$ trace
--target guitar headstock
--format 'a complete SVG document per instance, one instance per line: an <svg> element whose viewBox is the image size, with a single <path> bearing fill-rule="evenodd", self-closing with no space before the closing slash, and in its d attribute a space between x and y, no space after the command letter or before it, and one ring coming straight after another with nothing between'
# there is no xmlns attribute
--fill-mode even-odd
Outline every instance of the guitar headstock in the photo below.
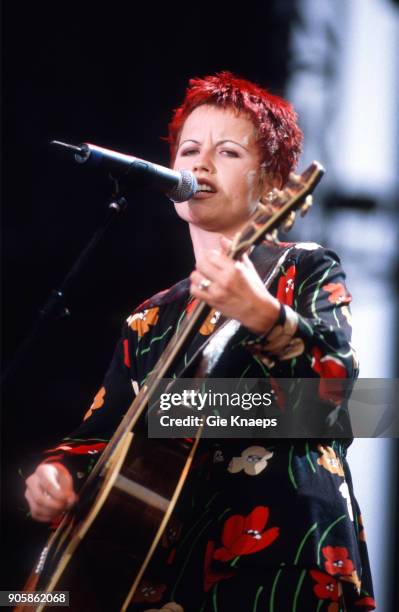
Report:
<svg viewBox="0 0 399 612"><path fill-rule="evenodd" d="M231 257L235 259L239 257L252 246L261 242L266 234L270 234L281 225L286 231L291 228L295 220L295 213L299 210L302 217L307 213L312 203L312 198L311 194L321 179L325 171L320 163L315 161L301 174L291 173L287 182L282 190L275 189L270 193L268 205L260 205L241 232L235 236L230 252Z"/></svg>

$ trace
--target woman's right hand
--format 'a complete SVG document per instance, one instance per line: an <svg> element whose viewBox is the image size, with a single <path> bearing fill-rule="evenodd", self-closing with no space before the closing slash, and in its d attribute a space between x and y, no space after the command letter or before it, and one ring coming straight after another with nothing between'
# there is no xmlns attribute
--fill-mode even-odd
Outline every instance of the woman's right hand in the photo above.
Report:
<svg viewBox="0 0 399 612"><path fill-rule="evenodd" d="M73 480L69 471L61 463L41 463L36 469L26 480L26 487L25 496L29 505L32 517L36 520L42 522L51 522L73 506L77 499L73 486Z"/></svg>

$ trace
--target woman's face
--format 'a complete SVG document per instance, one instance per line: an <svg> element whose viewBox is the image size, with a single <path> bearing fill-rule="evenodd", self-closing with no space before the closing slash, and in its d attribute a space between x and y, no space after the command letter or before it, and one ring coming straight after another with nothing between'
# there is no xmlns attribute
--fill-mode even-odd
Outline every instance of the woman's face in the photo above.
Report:
<svg viewBox="0 0 399 612"><path fill-rule="evenodd" d="M232 237L245 223L256 208L261 196L271 189L271 185L261 180L263 173L260 166L261 160L260 150L256 142L256 133L253 123L243 114L237 116L232 109L222 109L209 105L202 105L194 110L188 117L183 126L173 168L179 170L186 169L193 172L202 190L187 202L176 204L176 211L182 219L202 229L221 233Z"/></svg>

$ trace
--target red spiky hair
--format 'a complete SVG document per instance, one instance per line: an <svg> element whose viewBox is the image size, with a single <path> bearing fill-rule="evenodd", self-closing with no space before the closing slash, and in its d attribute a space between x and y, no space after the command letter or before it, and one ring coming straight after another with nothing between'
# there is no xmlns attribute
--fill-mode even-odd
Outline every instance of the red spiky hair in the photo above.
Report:
<svg viewBox="0 0 399 612"><path fill-rule="evenodd" d="M170 146L171 159L174 160L182 127L189 114L200 105L208 104L223 108L230 108L239 113L244 113L252 120L258 135L258 143L262 153L262 162L267 172L272 175L280 174L284 184L287 180L289 173L295 169L301 151L302 133L297 124L297 116L291 105L283 99L270 93L256 84L236 76L230 72L226 71L202 78L190 79L183 103L174 111L172 119L168 127L169 135L167 139Z"/></svg>

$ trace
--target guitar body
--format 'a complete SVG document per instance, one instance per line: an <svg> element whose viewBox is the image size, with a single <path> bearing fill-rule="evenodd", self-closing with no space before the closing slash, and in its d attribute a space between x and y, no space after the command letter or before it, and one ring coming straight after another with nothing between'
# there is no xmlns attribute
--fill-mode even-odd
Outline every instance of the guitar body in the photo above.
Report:
<svg viewBox="0 0 399 612"><path fill-rule="evenodd" d="M115 452L104 474L90 491L84 491L77 506L66 516L47 544L46 559L41 561L24 586L24 591L70 591L70 608L77 612L110 612L128 609L148 563L165 529L189 470L199 438L193 443L182 440L160 440L129 433L125 437ZM37 612L50 608L48 604L41 604L36 607ZM32 611L33 607L16 607L17 612Z"/></svg>

